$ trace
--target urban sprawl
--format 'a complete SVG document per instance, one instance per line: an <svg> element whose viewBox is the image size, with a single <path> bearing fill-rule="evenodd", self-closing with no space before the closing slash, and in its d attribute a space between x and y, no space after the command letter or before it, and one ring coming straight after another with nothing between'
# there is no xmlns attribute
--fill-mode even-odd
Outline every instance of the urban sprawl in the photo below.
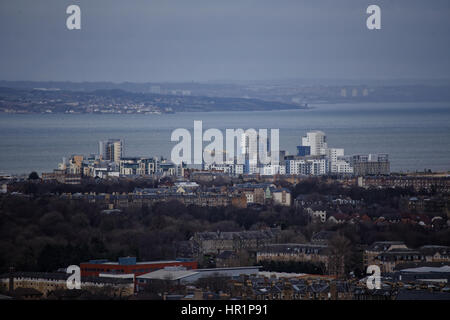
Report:
<svg viewBox="0 0 450 320"><path fill-rule="evenodd" d="M204 300L208 299L275 300L339 300L450 299L450 219L450 177L448 173L391 173L388 154L344 155L344 149L328 147L325 132L311 131L302 137L295 156L280 151L280 163L263 165L248 159L241 165L234 158L219 164L206 164L200 169L175 164L161 157L124 157L124 142L118 138L99 142L99 155L75 155L63 160L53 172L30 175L27 180L3 175L1 194L2 214L7 214L10 202L20 199L38 204L55 202L51 212L43 214L39 221L75 224L80 231L89 227L106 233L89 250L103 256L92 256L80 261L67 260L81 268L81 290L67 290L67 265L52 265L49 257L59 243L53 240L36 253L35 264L40 271L21 270L20 258L4 256L8 268L0 277L1 297L20 299L95 299L100 297L126 299ZM131 226L136 221L156 230L172 241L148 238L142 230L135 251L108 249L108 236L116 240L124 222ZM377 265L381 272L381 287L368 289L366 268ZM89 205L94 207L92 214L76 213L77 218L69 217L61 203L79 208ZM45 237L38 241L44 241L59 231L44 230ZM245 154L252 153L244 138L241 145ZM0 238L0 245L5 248L6 239ZM128 244L119 243L121 249Z"/></svg>

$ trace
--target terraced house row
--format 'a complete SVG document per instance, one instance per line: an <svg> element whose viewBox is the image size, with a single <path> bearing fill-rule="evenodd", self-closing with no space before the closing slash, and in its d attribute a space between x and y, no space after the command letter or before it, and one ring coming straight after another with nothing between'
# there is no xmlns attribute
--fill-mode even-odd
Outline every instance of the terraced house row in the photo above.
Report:
<svg viewBox="0 0 450 320"><path fill-rule="evenodd" d="M115 193L109 194L103 193L99 194L93 193L76 193L72 194L68 193L61 195L62 199L73 201L77 201L82 200L98 204L108 209L122 209L130 207L139 208L146 206L150 206L158 202L178 201L186 205L192 205L204 207L220 207L233 206L241 208L246 208L249 204L290 206L291 202L291 194L289 190L285 188L277 188L273 185L264 185L265 189L259 185L246 184L245 186L236 186L230 187L201 189L195 183L184 182L180 182L171 187L151 188L137 189L130 193ZM196 187L191 187L194 183Z"/></svg>
<svg viewBox="0 0 450 320"><path fill-rule="evenodd" d="M398 269L410 265L437 264L450 264L450 247L445 246L429 245L422 246L416 249L408 248L405 243L396 241L383 241L374 243L364 251L364 265L379 265L382 272L393 272Z"/></svg>

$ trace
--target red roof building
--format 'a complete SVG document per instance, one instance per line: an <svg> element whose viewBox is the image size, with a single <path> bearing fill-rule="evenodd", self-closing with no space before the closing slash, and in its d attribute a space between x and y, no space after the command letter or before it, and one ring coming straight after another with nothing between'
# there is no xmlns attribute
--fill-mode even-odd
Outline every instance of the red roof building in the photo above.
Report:
<svg viewBox="0 0 450 320"><path fill-rule="evenodd" d="M168 267L182 266L188 269L197 269L197 262L195 261L178 260L158 261L137 262L135 257L125 257L120 259L116 262L111 262L107 260L92 260L80 264L81 276L99 276L100 273L119 274L133 274L136 276L140 275Z"/></svg>

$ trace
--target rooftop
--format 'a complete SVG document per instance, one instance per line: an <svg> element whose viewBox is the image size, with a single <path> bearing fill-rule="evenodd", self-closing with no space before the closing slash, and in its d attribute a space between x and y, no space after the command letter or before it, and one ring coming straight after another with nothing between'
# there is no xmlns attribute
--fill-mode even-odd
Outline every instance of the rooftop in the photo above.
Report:
<svg viewBox="0 0 450 320"><path fill-rule="evenodd" d="M413 268L409 268L400 270L400 271L405 272L424 273L431 272L446 273L450 273L450 266L448 265L440 267L426 267L428 266Z"/></svg>
<svg viewBox="0 0 450 320"><path fill-rule="evenodd" d="M177 270L176 270L161 269L156 271L148 273L145 274L137 277L137 279L170 280L179 280L192 275L198 274L198 272L197 271L181 269Z"/></svg>
<svg viewBox="0 0 450 320"><path fill-rule="evenodd" d="M84 262L81 264L94 264L113 265L144 265L165 264L169 264L186 262L187 261L171 260L150 261L136 262L136 261L134 257L128 257L124 258L119 258L119 261L110 261L101 259L95 260L89 260L88 262Z"/></svg>

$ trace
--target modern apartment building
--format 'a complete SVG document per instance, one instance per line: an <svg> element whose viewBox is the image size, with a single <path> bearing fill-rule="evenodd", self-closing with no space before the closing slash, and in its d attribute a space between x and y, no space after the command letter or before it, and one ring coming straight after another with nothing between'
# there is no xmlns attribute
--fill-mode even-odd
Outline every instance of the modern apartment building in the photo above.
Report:
<svg viewBox="0 0 450 320"><path fill-rule="evenodd" d="M284 244L271 244L264 247L257 251L256 262L260 263L264 261L272 261L287 262L291 261L300 262L308 262L316 264L323 263L327 267L329 260L327 249L327 245L315 244L297 244L288 243Z"/></svg>
<svg viewBox="0 0 450 320"><path fill-rule="evenodd" d="M344 157L344 148L328 148L326 136L324 132L320 131L311 131L306 134L303 138L302 136L301 145L297 147L297 157L322 157L329 163L325 164L324 161L294 162L290 162L287 172L293 174L308 174L317 175L329 173L348 174L353 174L353 169L349 162ZM307 164L313 165L310 169Z"/></svg>
<svg viewBox="0 0 450 320"><path fill-rule="evenodd" d="M310 147L310 155L325 155L328 147L327 145L326 136L324 132L320 131L310 131L312 132L308 132L306 136L302 137L302 146L309 147Z"/></svg>
<svg viewBox="0 0 450 320"><path fill-rule="evenodd" d="M117 139L107 139L109 140L99 141L99 154L102 159L102 160L106 160L116 162L114 163L119 163L123 155L123 140Z"/></svg>
<svg viewBox="0 0 450 320"><path fill-rule="evenodd" d="M368 154L366 155L354 155L350 157L349 161L352 166L354 170L354 174L359 176L372 175L389 175L390 171L390 164L388 154Z"/></svg>
<svg viewBox="0 0 450 320"><path fill-rule="evenodd" d="M308 156L304 157L294 156L285 156L286 174L303 175L326 175L329 171L329 161L323 156Z"/></svg>

